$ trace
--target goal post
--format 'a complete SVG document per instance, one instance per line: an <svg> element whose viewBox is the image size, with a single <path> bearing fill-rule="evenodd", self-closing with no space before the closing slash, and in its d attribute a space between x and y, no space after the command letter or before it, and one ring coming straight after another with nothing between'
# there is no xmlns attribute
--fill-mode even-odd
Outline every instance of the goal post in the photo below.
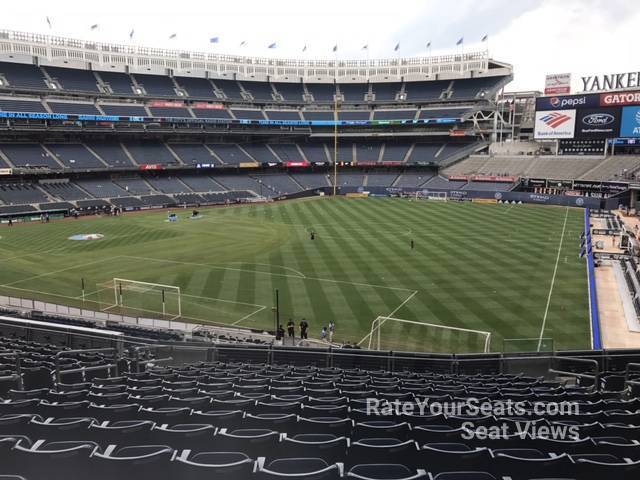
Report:
<svg viewBox="0 0 640 480"><path fill-rule="evenodd" d="M160 314L171 319L175 319L182 316L181 300L181 290L178 286L132 280L121 278L113 278L113 282L114 304L107 309L117 308L123 313L129 311L140 312L148 314Z"/></svg>
<svg viewBox="0 0 640 480"><path fill-rule="evenodd" d="M421 200L440 201L448 201L448 192L444 191L417 190L415 193L415 200L423 199Z"/></svg>
<svg viewBox="0 0 640 480"><path fill-rule="evenodd" d="M368 339L368 348L379 350L400 350L430 353L486 353L490 351L491 345L491 332L436 324L385 316L380 316L371 322L370 332L364 340Z"/></svg>

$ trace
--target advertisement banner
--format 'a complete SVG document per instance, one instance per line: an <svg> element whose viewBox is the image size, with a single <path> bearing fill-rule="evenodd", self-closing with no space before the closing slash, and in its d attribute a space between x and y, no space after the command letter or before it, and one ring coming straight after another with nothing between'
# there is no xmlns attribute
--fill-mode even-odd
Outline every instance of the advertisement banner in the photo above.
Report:
<svg viewBox="0 0 640 480"><path fill-rule="evenodd" d="M571 73L563 73L561 74L550 74L546 75L545 80L545 85L544 94L548 95L569 94L571 90Z"/></svg>
<svg viewBox="0 0 640 480"><path fill-rule="evenodd" d="M141 171L154 170L161 170L164 168L163 165L157 164L144 164L139 167Z"/></svg>
<svg viewBox="0 0 640 480"><path fill-rule="evenodd" d="M581 108L596 108L600 106L600 94L583 94L581 95L571 95L547 97L540 97L536 98L536 110L561 110Z"/></svg>
<svg viewBox="0 0 640 480"><path fill-rule="evenodd" d="M534 138L539 140L554 139L573 138L574 134L576 119L576 109L572 110L552 111L536 111L535 116L535 125Z"/></svg>
<svg viewBox="0 0 640 480"><path fill-rule="evenodd" d="M0 168L0 175L12 175L12 169L10 168Z"/></svg>
<svg viewBox="0 0 640 480"><path fill-rule="evenodd" d="M192 109L206 109L219 110L223 110L225 105L221 104L213 104L202 102L196 102L192 105Z"/></svg>
<svg viewBox="0 0 640 480"><path fill-rule="evenodd" d="M465 175L451 175L447 177L449 181L468 181L468 177Z"/></svg>
<svg viewBox="0 0 640 480"><path fill-rule="evenodd" d="M582 109L578 110L576 121L575 138L590 138L594 139L601 138L610 138L617 137L620 126L621 116L621 108L601 108L599 109Z"/></svg>
<svg viewBox="0 0 640 480"><path fill-rule="evenodd" d="M472 181L481 182L504 183L514 183L517 179L517 177L511 176L495 176L481 175L477 175L472 177Z"/></svg>
<svg viewBox="0 0 640 480"><path fill-rule="evenodd" d="M625 92L621 92L601 94L600 97L600 102L601 106L615 106L636 105L640 105L640 91L629 91Z"/></svg>
<svg viewBox="0 0 640 480"><path fill-rule="evenodd" d="M622 110L622 119L620 131L620 137L640 137L640 107L624 107Z"/></svg>
<svg viewBox="0 0 640 480"><path fill-rule="evenodd" d="M184 105L185 106L183 102L171 101L153 101L149 103L150 108L151 107L166 108L184 108Z"/></svg>
<svg viewBox="0 0 640 480"><path fill-rule="evenodd" d="M304 161L295 161L291 162L286 162L285 165L287 167L304 167L302 168L310 167L310 165L308 162Z"/></svg>

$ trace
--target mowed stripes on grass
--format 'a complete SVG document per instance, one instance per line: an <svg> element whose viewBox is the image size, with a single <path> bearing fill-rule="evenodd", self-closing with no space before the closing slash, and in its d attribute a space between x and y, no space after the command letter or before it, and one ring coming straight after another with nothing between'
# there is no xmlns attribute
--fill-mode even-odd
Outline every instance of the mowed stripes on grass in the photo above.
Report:
<svg viewBox="0 0 640 480"><path fill-rule="evenodd" d="M223 208L203 209L204 219L190 222L186 210L176 225L165 222L166 213L149 213L110 218L27 225L3 229L0 241L0 292L81 306L81 278L85 279L86 308L105 308L114 303L114 293L107 285L114 277L179 286L182 292L182 308L185 321L237 324L257 328L273 328L274 291L279 290L281 321L308 319L313 337L332 319L337 323L337 340L359 341L368 334L375 317L391 315L403 319L493 332L492 349L500 350L503 338L539 337L557 259L558 263L543 334L554 338L556 348L587 348L589 343L589 319L585 265L577 256L583 214L581 210L531 206L482 205L469 203L411 201L399 199L354 199L336 198ZM451 332L412 326L389 326L383 329L391 345L417 350L466 351L475 349L474 341ZM104 240L74 243L66 238L78 233L102 233ZM161 308L156 296L140 311L127 313L151 316ZM316 240L310 240L309 231L316 231Z"/></svg>

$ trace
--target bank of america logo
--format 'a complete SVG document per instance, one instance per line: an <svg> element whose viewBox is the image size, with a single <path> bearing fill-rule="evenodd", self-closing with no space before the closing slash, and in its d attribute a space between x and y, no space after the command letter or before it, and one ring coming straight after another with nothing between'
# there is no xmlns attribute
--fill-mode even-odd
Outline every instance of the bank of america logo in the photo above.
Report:
<svg viewBox="0 0 640 480"><path fill-rule="evenodd" d="M558 112L553 112L540 118L548 126L554 129L571 120L572 117L562 113Z"/></svg>

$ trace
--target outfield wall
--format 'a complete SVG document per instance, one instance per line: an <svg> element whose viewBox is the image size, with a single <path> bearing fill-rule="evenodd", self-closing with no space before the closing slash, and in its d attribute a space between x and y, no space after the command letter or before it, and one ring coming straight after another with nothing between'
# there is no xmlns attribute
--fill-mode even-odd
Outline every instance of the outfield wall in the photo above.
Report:
<svg viewBox="0 0 640 480"><path fill-rule="evenodd" d="M601 330L597 297L596 284L594 266L594 258L591 246L591 236L590 231L591 227L590 220L590 209L586 208L584 213L586 244L586 258L587 264L588 286L590 311L592 334L592 349L597 350L602 349Z"/></svg>
<svg viewBox="0 0 640 480"><path fill-rule="evenodd" d="M426 195L429 192L446 192L453 199L492 199L513 202L511 201L526 203L548 205L554 205L580 207L595 209L600 209L603 199L592 197L540 194L528 192L496 191L464 190L431 189L411 188L381 187L346 187L344 186L339 188L340 194L353 193L367 191L372 195L383 195L414 194L419 191Z"/></svg>

